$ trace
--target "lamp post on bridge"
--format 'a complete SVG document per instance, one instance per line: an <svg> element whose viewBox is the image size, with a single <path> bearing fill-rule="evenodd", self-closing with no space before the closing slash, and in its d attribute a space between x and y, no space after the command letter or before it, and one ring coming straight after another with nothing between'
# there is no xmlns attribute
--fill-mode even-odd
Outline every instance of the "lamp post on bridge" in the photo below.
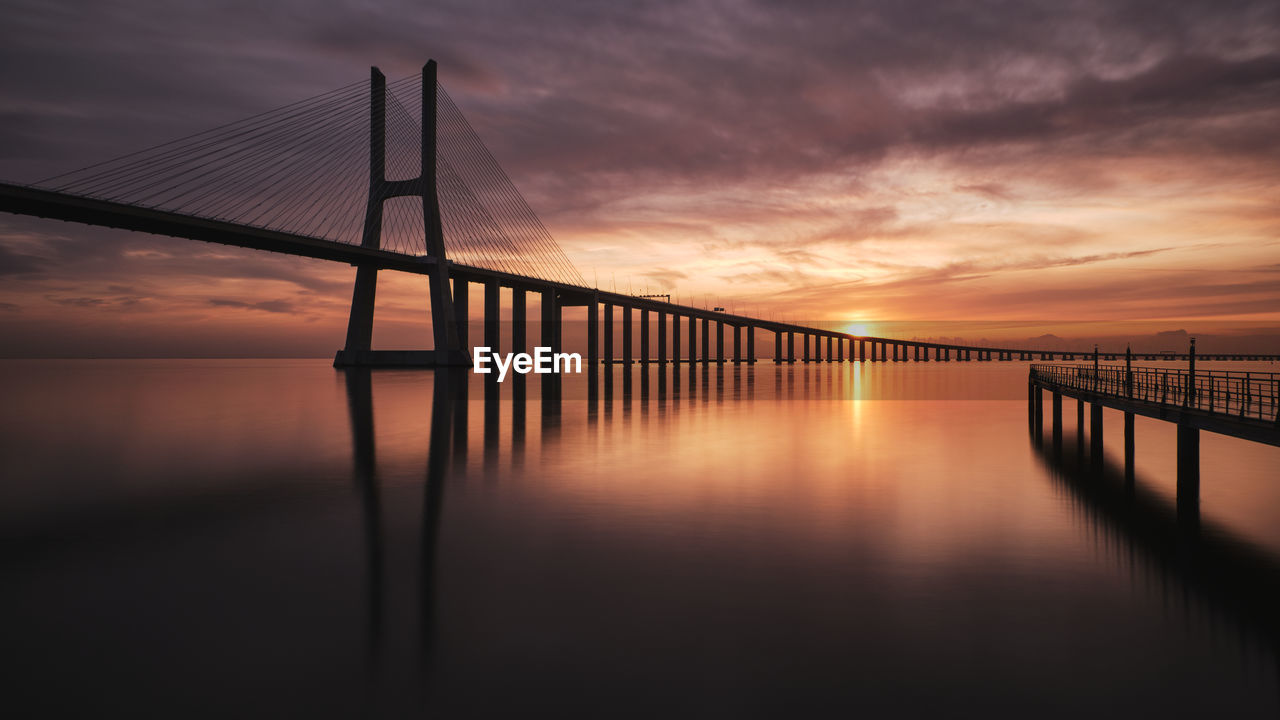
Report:
<svg viewBox="0 0 1280 720"><path fill-rule="evenodd" d="M1096 393L1100 387L1099 364L1099 353L1098 346L1096 343L1093 352L1093 389Z"/></svg>
<svg viewBox="0 0 1280 720"><path fill-rule="evenodd" d="M1184 394L1184 405L1192 405L1192 396L1195 391L1195 377L1196 343L1195 338L1191 336L1189 351L1189 369L1186 386Z"/></svg>
<svg viewBox="0 0 1280 720"><path fill-rule="evenodd" d="M1131 345L1126 345L1126 361L1125 388L1126 396L1132 397L1133 391L1132 360Z"/></svg>

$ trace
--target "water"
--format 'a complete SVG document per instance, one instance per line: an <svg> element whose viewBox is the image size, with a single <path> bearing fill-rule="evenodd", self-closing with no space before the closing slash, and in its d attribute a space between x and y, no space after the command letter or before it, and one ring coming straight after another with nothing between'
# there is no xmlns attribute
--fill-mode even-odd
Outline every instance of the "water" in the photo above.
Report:
<svg viewBox="0 0 1280 720"><path fill-rule="evenodd" d="M1120 415L1106 412L1106 470L1097 477L1077 451L1074 401L1063 403L1067 426L1062 454L1028 436L1025 363L815 365L614 370L590 392L586 376L565 378L558 401L543 400L540 381L489 388L473 376L391 371L343 374L322 361L165 361L4 361L0 392L0 536L3 540L7 704L39 716L118 714L163 717L338 717L422 715L767 716L1275 716L1279 710L1277 604L1280 595L1280 450L1204 433L1201 514L1196 528L1176 521L1172 425L1137 419L1137 486L1124 488Z"/></svg>

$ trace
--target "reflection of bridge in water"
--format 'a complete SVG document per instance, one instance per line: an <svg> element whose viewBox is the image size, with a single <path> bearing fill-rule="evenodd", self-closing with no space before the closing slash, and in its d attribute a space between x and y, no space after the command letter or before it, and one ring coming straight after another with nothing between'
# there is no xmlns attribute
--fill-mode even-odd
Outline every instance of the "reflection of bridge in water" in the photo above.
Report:
<svg viewBox="0 0 1280 720"><path fill-rule="evenodd" d="M1141 477L1135 479L1122 465L1086 450L1084 443L1050 444L1034 433L1031 446L1058 486L1065 491L1100 550L1128 572L1135 586L1159 593L1165 607L1170 608L1188 623L1229 628L1243 651L1259 650L1274 673L1280 670L1280 559L1213 523L1205 521L1155 493Z"/></svg>
<svg viewBox="0 0 1280 720"><path fill-rule="evenodd" d="M563 421L597 423L625 422L633 412L639 416L676 414L711 404L797 395L829 396L830 388L804 370L692 366L654 369L620 368L620 372L592 373L584 398L577 398L567 416L559 382L544 376L533 387L520 375L501 386L492 380L468 383L464 369L440 369L434 373L420 549L421 639L424 664L430 668L434 636L436 550L447 479L470 466L487 474L502 474L504 460L518 466L527 445L556 441ZM1136 587L1158 595L1166 608L1190 624L1231 630L1217 635L1236 639L1242 651L1259 652L1267 668L1280 669L1280 559L1213 522L1201 519L1198 506L1176 504L1150 489L1149 482L1085 443L1083 435L1056 442L1033 432L1032 445L1038 459L1072 503L1099 549L1128 573ZM376 653L383 636L384 568L372 391L372 370L358 368L343 370L350 416L356 484L362 498L367 542L369 633L371 652ZM479 429L483 437L472 445L468 432ZM480 448L481 458L468 457L468 445ZM477 410L484 416L477 422L468 414Z"/></svg>

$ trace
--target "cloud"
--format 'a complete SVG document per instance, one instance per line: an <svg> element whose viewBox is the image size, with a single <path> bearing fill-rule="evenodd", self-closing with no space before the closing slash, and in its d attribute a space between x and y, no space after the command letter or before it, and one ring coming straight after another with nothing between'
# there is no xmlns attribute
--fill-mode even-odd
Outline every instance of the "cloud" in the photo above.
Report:
<svg viewBox="0 0 1280 720"><path fill-rule="evenodd" d="M248 302L230 299L216 298L210 298L208 303L215 306L239 308L250 310L257 310L272 313L293 314L299 312L291 301L279 299L253 302Z"/></svg>

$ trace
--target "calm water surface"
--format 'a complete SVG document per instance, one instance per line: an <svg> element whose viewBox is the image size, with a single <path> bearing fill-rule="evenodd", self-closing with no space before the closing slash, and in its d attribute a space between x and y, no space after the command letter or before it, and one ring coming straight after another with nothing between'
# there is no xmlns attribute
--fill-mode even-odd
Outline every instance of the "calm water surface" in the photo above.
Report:
<svg viewBox="0 0 1280 720"><path fill-rule="evenodd" d="M1067 430L1059 452L1028 433L1025 363L892 364L615 369L590 388L587 376L566 377L557 398L537 380L488 387L470 374L334 371L325 361L6 361L0 364L0 552L4 554L5 704L23 716L292 717L559 715L596 716L796 716L1275 717L1280 711L1276 655L1280 638L1280 450L1205 433L1199 522L1176 519L1172 425L1137 419L1137 484L1124 486L1120 415L1106 411L1104 461L1096 472L1075 432L1075 401L1064 402Z"/></svg>

